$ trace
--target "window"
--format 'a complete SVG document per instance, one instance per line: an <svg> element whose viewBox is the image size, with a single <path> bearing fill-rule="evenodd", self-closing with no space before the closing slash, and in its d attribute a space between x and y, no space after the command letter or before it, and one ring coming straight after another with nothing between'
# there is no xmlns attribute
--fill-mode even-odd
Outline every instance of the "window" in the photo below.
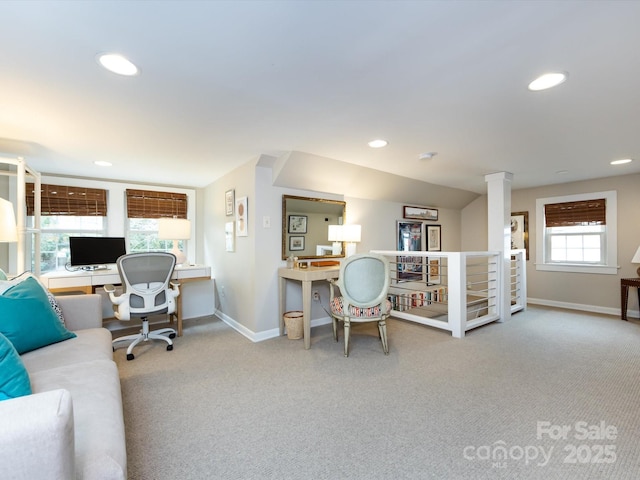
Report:
<svg viewBox="0 0 640 480"><path fill-rule="evenodd" d="M126 189L127 207L129 249L130 253L153 251L172 251L173 240L158 240L158 218L165 217L174 218L187 218L187 195L180 193ZM180 241L178 245L181 250L185 249L184 241Z"/></svg>
<svg viewBox="0 0 640 480"><path fill-rule="evenodd" d="M537 217L536 229L537 249L537 270L609 274L617 274L616 223L616 191L605 192L538 199L536 203Z"/></svg>
<svg viewBox="0 0 640 480"><path fill-rule="evenodd" d="M64 269L70 259L69 236L102 236L106 234L105 221L107 211L106 190L98 189L42 184L41 189L41 224L40 247L41 272ZM27 189L26 196L27 212L29 227L34 227L34 189ZM34 268L35 259L31 257L31 268Z"/></svg>

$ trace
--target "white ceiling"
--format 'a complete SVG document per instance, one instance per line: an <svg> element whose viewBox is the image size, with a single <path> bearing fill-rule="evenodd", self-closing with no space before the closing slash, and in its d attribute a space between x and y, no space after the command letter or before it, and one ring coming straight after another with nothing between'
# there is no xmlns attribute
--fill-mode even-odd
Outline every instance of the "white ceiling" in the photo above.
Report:
<svg viewBox="0 0 640 480"><path fill-rule="evenodd" d="M498 171L513 172L515 189L547 184L640 172L640 2L502 1L222 1L0 2L0 154L21 155L40 172L197 187L205 186L236 167L265 154L278 157L295 150L478 193L486 192L484 175ZM126 54L141 70L139 77L127 78L104 71L94 59L99 52ZM529 81L546 71L567 71L569 80L555 89L533 93L525 89ZM385 149L371 150L366 141L380 137L390 141ZM608 161L628 156L637 159L627 166L611 167ZM106 169L94 166L94 160L108 160L115 166ZM419 153L437 151L433 160L418 160Z"/></svg>

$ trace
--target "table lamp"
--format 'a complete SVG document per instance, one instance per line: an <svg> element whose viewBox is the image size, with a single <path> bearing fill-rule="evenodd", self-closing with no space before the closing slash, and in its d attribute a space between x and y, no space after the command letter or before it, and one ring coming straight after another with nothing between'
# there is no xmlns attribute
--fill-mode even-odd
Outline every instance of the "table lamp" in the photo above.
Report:
<svg viewBox="0 0 640 480"><path fill-rule="evenodd" d="M173 240L173 247L171 252L176 256L176 264L179 265L186 263L187 259L185 254L178 249L178 240L186 240L190 239L191 229L190 221L186 219L172 218L160 218L158 221L158 238L161 240Z"/></svg>
<svg viewBox="0 0 640 480"><path fill-rule="evenodd" d="M640 248L639 246L634 256L631 261L631 263L638 264L640 264ZM640 276L640 265L637 270L637 274L639 278Z"/></svg>
<svg viewBox="0 0 640 480"><path fill-rule="evenodd" d="M340 255L342 252L343 230L343 225L328 225L328 240L333 242L332 249L332 255Z"/></svg>
<svg viewBox="0 0 640 480"><path fill-rule="evenodd" d="M345 256L348 257L356 253L356 243L361 241L361 225L343 225L343 239L347 244L346 249Z"/></svg>

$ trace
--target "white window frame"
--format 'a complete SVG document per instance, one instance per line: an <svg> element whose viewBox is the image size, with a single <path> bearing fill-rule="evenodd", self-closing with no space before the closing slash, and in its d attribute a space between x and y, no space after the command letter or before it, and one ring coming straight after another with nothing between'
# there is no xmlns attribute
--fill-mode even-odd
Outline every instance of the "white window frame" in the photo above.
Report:
<svg viewBox="0 0 640 480"><path fill-rule="evenodd" d="M40 234L40 240L41 246L40 253L41 258L40 260L42 266L43 262L42 257L45 252L42 247L44 240L44 236L48 234L60 234L70 236L91 236L102 237L106 236L106 217L94 217L101 219L101 228L95 230L91 229L73 228L48 228L41 223ZM34 250L32 243L33 241L32 235L27 235L27 249L32 253L28 261L32 270L34 269L34 260L33 256ZM43 273L64 270L70 258L70 252L67 252L65 265L59 265L56 260L56 266L53 270L49 269L43 271ZM34 216L27 216L27 223L29 228L33 228L34 220ZM42 215L41 220L47 217L47 215Z"/></svg>
<svg viewBox="0 0 640 480"><path fill-rule="evenodd" d="M617 191L606 191L591 193L551 197L536 199L536 271L549 271L614 275L618 273L617 256ZM604 198L606 202L606 228L604 246L603 265L591 264L559 263L558 262L546 263L545 249L547 244L544 210L546 204L583 201Z"/></svg>

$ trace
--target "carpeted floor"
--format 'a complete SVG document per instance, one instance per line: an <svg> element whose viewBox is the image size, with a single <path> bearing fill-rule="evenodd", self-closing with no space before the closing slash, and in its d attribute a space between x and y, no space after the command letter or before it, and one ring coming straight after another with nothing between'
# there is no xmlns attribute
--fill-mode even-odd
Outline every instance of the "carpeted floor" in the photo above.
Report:
<svg viewBox="0 0 640 480"><path fill-rule="evenodd" d="M640 479L640 324L610 317L533 307L502 324L491 324L468 333L466 339L455 339L442 331L393 319L388 322L390 355L383 355L374 325L359 325L353 329L350 358L343 358L342 343L334 343L329 325L312 329L312 348L306 352L301 341L283 337L254 344L214 317L185 322L184 336L175 340L175 349L168 353L160 342L137 347L135 360L127 363L123 347L114 354L121 373L130 480L191 479L537 479Z"/></svg>

